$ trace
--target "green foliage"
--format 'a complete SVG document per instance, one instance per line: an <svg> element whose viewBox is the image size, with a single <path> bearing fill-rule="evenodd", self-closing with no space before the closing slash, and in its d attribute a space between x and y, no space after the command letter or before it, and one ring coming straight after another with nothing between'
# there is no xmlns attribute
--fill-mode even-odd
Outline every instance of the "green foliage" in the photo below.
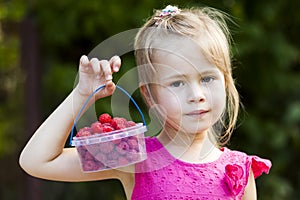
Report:
<svg viewBox="0 0 300 200"><path fill-rule="evenodd" d="M18 21L24 16L25 10L25 5L23 1L21 0L12 0L10 1L1 1L0 4L0 20L7 21L13 21L17 22Z"/></svg>
<svg viewBox="0 0 300 200"><path fill-rule="evenodd" d="M72 183L50 182L48 181L44 182L43 195L42 200L63 200L86 199L98 199L121 200L126 200L125 195L120 182L116 180L103 180L105 181L84 182L76 183Z"/></svg>
<svg viewBox="0 0 300 200"><path fill-rule="evenodd" d="M68 92L70 92L74 86L75 78L76 78L77 70L75 67L73 67L72 63L62 63L64 62L54 63L58 61L55 60L50 62L51 67L48 68L44 70L43 74L45 74L45 76L42 83L43 87L42 90L42 94L43 104L48 106L44 108L46 113L49 115L57 106L61 103L62 99L66 97Z"/></svg>
<svg viewBox="0 0 300 200"><path fill-rule="evenodd" d="M23 104L18 101L22 95L22 88L20 88L23 82L22 71L19 66L19 50L20 46L17 33L13 27L23 15L24 9L21 3L17 1L12 2L0 2L0 158L8 154L15 152L17 144L16 138L19 138L16 133L22 131L21 125L15 128L15 124L23 124L23 113L20 111Z"/></svg>
<svg viewBox="0 0 300 200"><path fill-rule="evenodd" d="M300 97L299 88L300 84L299 45L297 37L294 33L300 31L295 25L295 19L300 17L298 13L295 9L300 4L295 1L279 1L271 3L265 2L261 2L257 4L245 2L239 3L238 7L243 8L241 22L241 32L235 35L237 47L236 58L240 63L235 71L241 95L246 111L239 127L236 132L231 145L250 153L257 154L271 159L273 166L269 176L257 180L259 198L264 199L296 199L299 186L299 175L298 171L299 165L295 164L297 155L300 151L300 125L299 101Z"/></svg>

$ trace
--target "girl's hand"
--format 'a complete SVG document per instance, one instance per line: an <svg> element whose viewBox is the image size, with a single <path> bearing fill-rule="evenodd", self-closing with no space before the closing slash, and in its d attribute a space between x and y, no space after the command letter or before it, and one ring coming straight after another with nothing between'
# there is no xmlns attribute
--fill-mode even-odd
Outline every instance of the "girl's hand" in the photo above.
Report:
<svg viewBox="0 0 300 200"><path fill-rule="evenodd" d="M106 84L106 87L101 90L95 95L95 99L103 98L112 94L115 89L115 85L112 81L112 76L114 72L118 72L121 65L121 60L119 56L115 56L108 60L99 60L96 58L92 58L90 61L87 56L83 55L80 60L79 69L79 82L76 88L78 92L78 94L86 98L101 85Z"/></svg>

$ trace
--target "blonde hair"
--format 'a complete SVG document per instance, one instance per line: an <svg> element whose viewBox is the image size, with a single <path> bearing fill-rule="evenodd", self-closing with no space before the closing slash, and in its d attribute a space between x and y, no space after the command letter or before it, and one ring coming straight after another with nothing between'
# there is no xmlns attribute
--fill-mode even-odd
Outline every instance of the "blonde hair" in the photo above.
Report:
<svg viewBox="0 0 300 200"><path fill-rule="evenodd" d="M151 83L151 78L154 77L156 71L152 64L151 59L153 59L153 44L155 40L164 39L170 35L174 34L191 38L197 42L202 51L203 55L221 71L224 75L227 100L226 108L223 115L210 131L216 138L219 145L225 145L229 140L236 123L239 109L239 96L233 80L231 63L230 46L231 37L226 23L227 15L215 9L207 7L203 8L183 9L178 13L161 17L160 15L161 11L156 11L153 16L149 19L139 31L136 36L134 45L135 49L135 54L137 66L144 66L138 68L139 78L141 83ZM225 129L223 133L220 129L220 127Z"/></svg>

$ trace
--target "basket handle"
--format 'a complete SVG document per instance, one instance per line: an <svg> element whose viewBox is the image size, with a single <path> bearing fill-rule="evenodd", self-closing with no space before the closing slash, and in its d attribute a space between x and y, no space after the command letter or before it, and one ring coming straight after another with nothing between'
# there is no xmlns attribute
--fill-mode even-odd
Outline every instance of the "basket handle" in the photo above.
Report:
<svg viewBox="0 0 300 200"><path fill-rule="evenodd" d="M99 86L87 99L80 110L75 119L74 123L72 127L70 138L69 144L72 145L72 140L74 133L75 128L81 114L86 106L90 100L95 94L106 86L104 83L103 85ZM140 108L133 98L125 89L118 85L116 85L116 89L117 88L121 91L127 96L128 96L132 103L134 104L138 111L141 116L144 126L146 126L146 121L144 116Z"/></svg>

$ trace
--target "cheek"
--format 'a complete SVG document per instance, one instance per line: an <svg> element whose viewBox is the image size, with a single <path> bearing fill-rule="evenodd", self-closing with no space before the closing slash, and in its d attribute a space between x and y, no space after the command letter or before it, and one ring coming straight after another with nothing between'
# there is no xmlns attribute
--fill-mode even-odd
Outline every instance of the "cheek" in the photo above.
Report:
<svg viewBox="0 0 300 200"><path fill-rule="evenodd" d="M158 104L164 108L167 115L170 116L174 115L179 112L181 112L181 106L179 98L179 96L173 92L169 90L160 90L162 91L158 92L157 99Z"/></svg>
<svg viewBox="0 0 300 200"><path fill-rule="evenodd" d="M211 102L215 111L215 114L217 118L221 117L221 116L225 109L226 105L226 92L223 90L218 90L220 91L216 91L212 97Z"/></svg>
<svg viewBox="0 0 300 200"><path fill-rule="evenodd" d="M226 94L224 86L221 84L216 84L218 85L214 85L211 87L206 88L206 99L211 106L213 110L217 113L221 113L224 111L226 104Z"/></svg>

